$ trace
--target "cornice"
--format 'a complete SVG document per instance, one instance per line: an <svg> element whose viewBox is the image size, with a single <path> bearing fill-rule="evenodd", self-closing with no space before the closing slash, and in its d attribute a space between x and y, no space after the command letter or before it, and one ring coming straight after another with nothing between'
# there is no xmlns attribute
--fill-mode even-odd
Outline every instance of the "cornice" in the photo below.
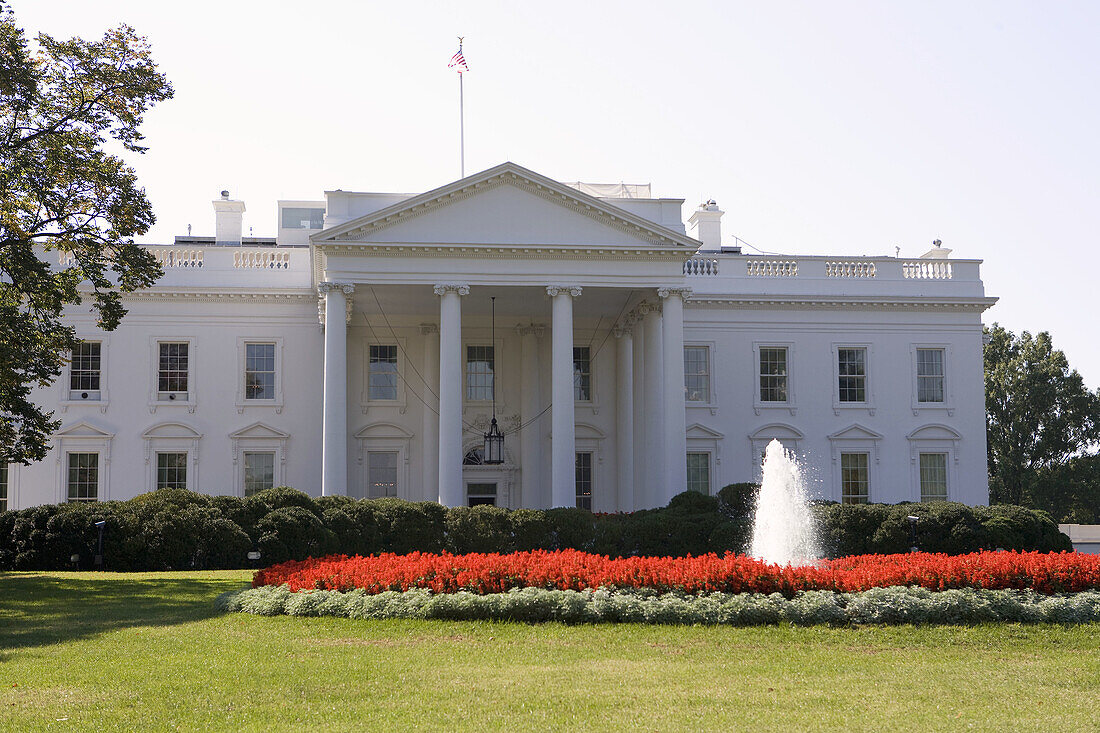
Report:
<svg viewBox="0 0 1100 733"><path fill-rule="evenodd" d="M711 306L744 309L770 308L775 309L825 309L930 310L972 312L981 313L994 305L999 299L994 297L970 298L901 298L893 296L866 297L852 296L745 296L695 295L687 298L687 304L694 306Z"/></svg>
<svg viewBox="0 0 1100 733"><path fill-rule="evenodd" d="M270 300L296 302L314 300L317 296L316 291L311 288L289 290L237 290L229 291L207 290L145 290L121 294L124 301L183 300L197 302L243 301Z"/></svg>
<svg viewBox="0 0 1100 733"><path fill-rule="evenodd" d="M382 243L341 242L315 242L314 248L325 253L365 253L414 257L419 256L437 258L441 255L456 257L474 257L484 259L567 259L597 260L629 256L640 259L683 260L689 259L695 252L685 249L650 249L626 246L620 247L611 246L595 247L580 245L564 245L542 244L519 246L512 244L473 243L447 244L405 243L396 242Z"/></svg>

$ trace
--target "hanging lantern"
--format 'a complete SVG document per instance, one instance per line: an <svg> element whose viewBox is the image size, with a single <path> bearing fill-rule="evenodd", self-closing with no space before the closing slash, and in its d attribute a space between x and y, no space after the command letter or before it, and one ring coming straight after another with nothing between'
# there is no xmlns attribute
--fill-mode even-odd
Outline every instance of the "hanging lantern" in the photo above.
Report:
<svg viewBox="0 0 1100 733"><path fill-rule="evenodd" d="M483 464L496 465L504 463L503 453L504 437L499 430L495 416L491 421L489 432L484 434L483 460Z"/></svg>

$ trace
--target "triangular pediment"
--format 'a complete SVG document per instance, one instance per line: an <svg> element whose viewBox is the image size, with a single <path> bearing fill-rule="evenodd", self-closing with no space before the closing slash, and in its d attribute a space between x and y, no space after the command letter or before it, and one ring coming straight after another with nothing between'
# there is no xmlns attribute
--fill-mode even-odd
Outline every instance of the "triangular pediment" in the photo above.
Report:
<svg viewBox="0 0 1100 733"><path fill-rule="evenodd" d="M803 439L803 435L796 427L781 423L775 423L763 426L749 435L750 439L755 440L766 440L777 439L781 441L788 440L794 441Z"/></svg>
<svg viewBox="0 0 1100 733"><path fill-rule="evenodd" d="M114 435L87 422L80 421L61 430L56 433L54 437L73 438L111 439Z"/></svg>
<svg viewBox="0 0 1100 733"><path fill-rule="evenodd" d="M696 422L687 428L686 433L689 439L721 439L725 436L723 434L706 427Z"/></svg>
<svg viewBox="0 0 1100 733"><path fill-rule="evenodd" d="M829 440L881 440L884 436L866 427L856 423L852 425L828 436Z"/></svg>
<svg viewBox="0 0 1100 733"><path fill-rule="evenodd" d="M229 434L230 439L286 439L290 437L288 434L261 422L257 422Z"/></svg>
<svg viewBox="0 0 1100 733"><path fill-rule="evenodd" d="M681 233L517 165L506 163L330 228L310 237L315 246L356 244L419 245L474 245L481 246L637 249L668 249L694 253L701 243Z"/></svg>

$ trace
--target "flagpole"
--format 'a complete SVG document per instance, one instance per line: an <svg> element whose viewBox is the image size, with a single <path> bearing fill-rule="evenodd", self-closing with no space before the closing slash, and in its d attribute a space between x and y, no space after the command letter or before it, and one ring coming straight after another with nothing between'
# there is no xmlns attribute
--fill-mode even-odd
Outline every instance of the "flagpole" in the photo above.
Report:
<svg viewBox="0 0 1100 733"><path fill-rule="evenodd" d="M461 178L465 178L464 167L464 105L463 82L463 74L459 72L460 90L460 164ZM461 52L461 44L460 49Z"/></svg>

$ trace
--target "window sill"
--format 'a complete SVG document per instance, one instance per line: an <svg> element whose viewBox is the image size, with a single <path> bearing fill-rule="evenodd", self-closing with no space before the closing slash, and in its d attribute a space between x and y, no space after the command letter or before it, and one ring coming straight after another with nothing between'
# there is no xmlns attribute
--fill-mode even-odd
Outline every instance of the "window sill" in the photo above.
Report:
<svg viewBox="0 0 1100 733"><path fill-rule="evenodd" d="M852 402L844 402L834 401L833 406L834 415L839 416L843 410L847 410L866 411L869 416L875 416L877 408L875 404L864 402L860 403Z"/></svg>
<svg viewBox="0 0 1100 733"><path fill-rule="evenodd" d="M794 403L786 402L787 403L771 402L762 402L756 401L753 408L756 415L760 415L765 410L780 410L787 411L791 416L795 416L798 408Z"/></svg>
<svg viewBox="0 0 1100 733"><path fill-rule="evenodd" d="M277 414L281 414L283 410L284 405L282 400L275 399L271 400L249 400L238 400L235 404L238 414L243 414L245 408L255 407L258 408L274 408Z"/></svg>
<svg viewBox="0 0 1100 733"><path fill-rule="evenodd" d="M194 413L197 405L196 401L192 399L187 401L180 400L164 401L157 400L149 401L148 405L150 413L155 414L158 409L164 407L174 408L181 407L186 407L189 413Z"/></svg>
<svg viewBox="0 0 1100 733"><path fill-rule="evenodd" d="M105 413L110 403L105 397L98 400L63 400L58 403L62 413L67 412L70 407L97 407L101 413Z"/></svg>
<svg viewBox="0 0 1100 733"><path fill-rule="evenodd" d="M912 403L912 412L913 416L918 416L921 411L930 411L939 410L946 411L948 417L954 417L955 408L953 404L945 403Z"/></svg>
<svg viewBox="0 0 1100 733"><path fill-rule="evenodd" d="M686 408L705 409L709 410L712 416L717 415L718 409L718 404L713 402L697 401L693 401L685 400L685 404Z"/></svg>

